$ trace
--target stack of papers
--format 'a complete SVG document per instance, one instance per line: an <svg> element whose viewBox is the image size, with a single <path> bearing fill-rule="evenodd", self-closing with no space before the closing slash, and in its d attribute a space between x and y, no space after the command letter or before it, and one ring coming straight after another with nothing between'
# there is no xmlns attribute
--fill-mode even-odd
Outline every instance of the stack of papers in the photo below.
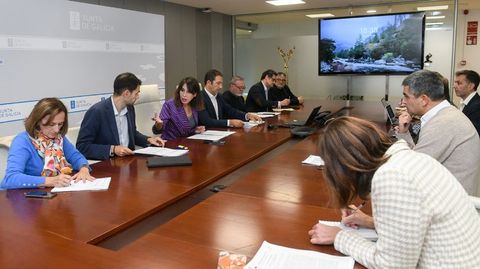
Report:
<svg viewBox="0 0 480 269"><path fill-rule="evenodd" d="M317 268L342 269L352 269L355 262L353 258L346 256L334 256L314 251L294 249L271 244L265 241L264 241L262 245L251 261L243 268L248 269L294 269Z"/></svg>
<svg viewBox="0 0 480 269"><path fill-rule="evenodd" d="M302 164L312 165L317 166L323 166L324 164L324 163L323 159L319 156L314 155L310 155L308 158L303 161L302 160Z"/></svg>
<svg viewBox="0 0 480 269"><path fill-rule="evenodd" d="M133 151L137 154L141 154L152 155L170 157L175 157L184 155L184 154L188 153L188 150L180 149L173 149L161 147L147 147L145 148L140 149Z"/></svg>
<svg viewBox="0 0 480 269"><path fill-rule="evenodd" d="M56 187L51 190L51 192L60 192L81 191L91 191L106 190L110 187L109 186L111 179L111 177L106 177L104 178L98 178L93 181L84 181L86 182L80 181L76 182L72 181L70 186L64 187Z"/></svg>
<svg viewBox="0 0 480 269"><path fill-rule="evenodd" d="M319 223L330 226L335 226L341 228L342 230L356 232L361 236L371 241L377 241L378 239L378 235L374 229L366 228L361 228L355 229L344 225L340 222L319 220Z"/></svg>
<svg viewBox="0 0 480 269"><path fill-rule="evenodd" d="M236 132L231 131L222 131L212 130L208 130L203 133L199 134L198 134L188 137L188 139L206 140L211 141L217 141L222 139Z"/></svg>

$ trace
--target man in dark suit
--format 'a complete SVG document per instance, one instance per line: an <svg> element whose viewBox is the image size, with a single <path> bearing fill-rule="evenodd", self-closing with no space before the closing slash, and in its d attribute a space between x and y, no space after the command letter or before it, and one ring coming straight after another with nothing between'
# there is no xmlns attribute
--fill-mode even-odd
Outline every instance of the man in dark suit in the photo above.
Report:
<svg viewBox="0 0 480 269"><path fill-rule="evenodd" d="M454 84L454 88L456 95L462 99L458 108L468 117L475 127L478 133L480 134L480 95L476 92L480 81L480 77L478 73L472 70L464 70L456 72Z"/></svg>
<svg viewBox="0 0 480 269"><path fill-rule="evenodd" d="M246 108L245 101L243 97L243 92L245 89L245 82L243 77L239 76L233 76L230 83L229 90L225 91L222 95L224 101L230 105L238 110L245 112L247 111Z"/></svg>
<svg viewBox="0 0 480 269"><path fill-rule="evenodd" d="M97 159L102 160L117 156L122 156L134 154L135 145L145 147L149 144L159 146L163 146L165 141L158 137L148 137L137 131L135 121L135 110L133 105L139 96L141 82L133 73L124 73L117 76L114 82L114 92L112 97L101 101L89 108L85 115L81 125L76 145L77 149L88 159Z"/></svg>
<svg viewBox="0 0 480 269"><path fill-rule="evenodd" d="M298 97L294 95L287 84L286 74L282 72L278 72L273 86L268 92L269 94L269 99L273 101L281 101L285 99L289 99L290 101L289 105L292 106L297 106L303 104L304 100L305 99L301 96Z"/></svg>
<svg viewBox="0 0 480 269"><path fill-rule="evenodd" d="M240 111L232 107L224 101L222 95L219 93L223 86L223 76L220 71L213 69L207 72L204 79L205 89L202 91L205 110L199 112L199 119L200 125L203 125L207 127L243 127L245 121L252 120L261 121L261 118L254 114Z"/></svg>
<svg viewBox="0 0 480 269"><path fill-rule="evenodd" d="M274 108L278 108L282 106L288 106L291 100L285 99L281 101L274 101L268 99L268 93L269 89L273 86L277 73L273 70L270 69L263 72L261 77L261 81L251 87L248 94L246 102L247 111L257 112L264 111L270 111Z"/></svg>

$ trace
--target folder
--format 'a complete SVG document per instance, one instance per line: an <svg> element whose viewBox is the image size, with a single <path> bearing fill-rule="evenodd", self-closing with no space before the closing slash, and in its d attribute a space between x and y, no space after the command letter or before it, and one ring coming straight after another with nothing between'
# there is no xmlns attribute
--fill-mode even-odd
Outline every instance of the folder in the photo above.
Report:
<svg viewBox="0 0 480 269"><path fill-rule="evenodd" d="M192 162L188 155L181 155L183 156L173 157L160 157L158 156L147 158L147 167L150 168L159 167L180 166L188 166L192 165Z"/></svg>

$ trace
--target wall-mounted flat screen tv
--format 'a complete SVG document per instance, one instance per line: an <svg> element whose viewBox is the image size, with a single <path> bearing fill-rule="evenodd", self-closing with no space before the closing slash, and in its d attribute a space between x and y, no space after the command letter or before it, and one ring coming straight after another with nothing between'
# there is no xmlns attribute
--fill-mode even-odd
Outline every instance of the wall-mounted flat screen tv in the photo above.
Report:
<svg viewBox="0 0 480 269"><path fill-rule="evenodd" d="M423 68L423 54L425 15L423 11L413 13L403 13L367 16L319 19L319 75L352 74L369 74L373 75L398 74L408 74Z"/></svg>

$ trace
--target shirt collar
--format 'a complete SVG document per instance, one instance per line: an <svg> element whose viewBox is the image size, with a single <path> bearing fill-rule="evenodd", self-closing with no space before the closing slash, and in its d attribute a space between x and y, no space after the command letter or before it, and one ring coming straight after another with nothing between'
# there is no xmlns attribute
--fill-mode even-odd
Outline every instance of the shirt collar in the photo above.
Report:
<svg viewBox="0 0 480 269"><path fill-rule="evenodd" d="M263 86L265 91L269 90L268 89L265 85L263 81L261 81L261 82Z"/></svg>
<svg viewBox="0 0 480 269"><path fill-rule="evenodd" d="M475 95L477 92L476 91L472 92L467 98L464 99L466 100L461 100L460 102L464 104L466 106Z"/></svg>
<svg viewBox="0 0 480 269"><path fill-rule="evenodd" d="M423 128L424 125L431 119L441 110L450 106L450 103L446 100L444 100L432 108L420 118L421 122L421 127Z"/></svg>
<svg viewBox="0 0 480 269"><path fill-rule="evenodd" d="M124 107L119 113L117 110L114 102L113 97L110 98L111 100L114 113L115 116L122 116L126 115L128 111L127 107Z"/></svg>
<svg viewBox="0 0 480 269"><path fill-rule="evenodd" d="M211 94L206 88L205 90L207 94L210 98L211 99L215 99L216 97L216 95Z"/></svg>

